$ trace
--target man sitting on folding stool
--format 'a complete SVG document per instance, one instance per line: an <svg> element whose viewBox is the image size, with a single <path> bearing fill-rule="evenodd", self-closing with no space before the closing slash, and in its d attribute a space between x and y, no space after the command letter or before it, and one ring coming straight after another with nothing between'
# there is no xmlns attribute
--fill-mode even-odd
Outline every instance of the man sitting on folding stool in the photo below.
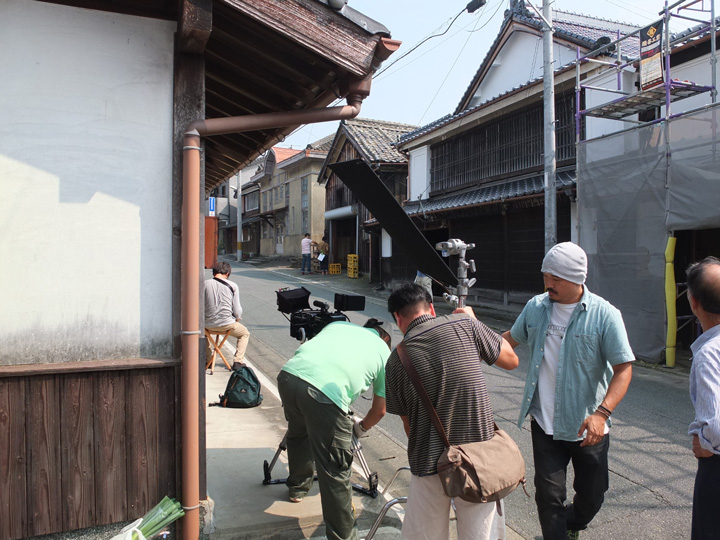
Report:
<svg viewBox="0 0 720 540"><path fill-rule="evenodd" d="M237 347L233 361L243 363L246 349L248 344L250 334L247 328L239 322L242 313L237 284L228 280L231 270L229 263L223 261L216 263L212 270L213 278L206 280L204 293L205 301L205 329L211 332L224 333L229 331L229 335L237 338ZM208 340L206 351L208 359L212 353L212 347Z"/></svg>

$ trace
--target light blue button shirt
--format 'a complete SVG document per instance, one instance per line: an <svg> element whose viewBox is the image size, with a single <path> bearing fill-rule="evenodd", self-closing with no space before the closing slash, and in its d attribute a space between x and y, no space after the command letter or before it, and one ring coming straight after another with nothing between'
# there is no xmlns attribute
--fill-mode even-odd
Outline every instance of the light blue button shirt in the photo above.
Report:
<svg viewBox="0 0 720 540"><path fill-rule="evenodd" d="M699 336L691 346L693 357L690 376L690 395L695 411L695 418L689 427L689 435L698 435L700 444L703 448L716 454L720 454L720 325L716 325Z"/></svg>
<svg viewBox="0 0 720 540"><path fill-rule="evenodd" d="M557 370L553 433L553 439L572 441L578 440L578 431L584 420L595 411L604 398L613 374L613 366L634 360L621 313L607 301L592 293L584 286L583 294L569 321L560 349ZM552 312L552 302L546 293L534 297L527 304L511 329L511 335L514 340L528 345L531 352L530 363L518 423L519 428L528 414L535 395L541 363L543 359L546 334Z"/></svg>

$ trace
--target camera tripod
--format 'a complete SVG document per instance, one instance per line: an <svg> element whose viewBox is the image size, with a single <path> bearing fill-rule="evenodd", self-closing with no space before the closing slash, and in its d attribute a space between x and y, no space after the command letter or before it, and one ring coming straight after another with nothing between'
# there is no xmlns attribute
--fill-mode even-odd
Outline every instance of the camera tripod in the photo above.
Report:
<svg viewBox="0 0 720 540"><path fill-rule="evenodd" d="M357 491L375 498L379 495L378 486L378 477L377 472L371 472L362 452L362 446L357 438L353 433L352 438L352 452L359 462L366 480L367 478L368 487L355 483L351 483L352 488ZM284 484L287 479L272 479L271 473L282 451L287 450L287 431L282 439L276 452L270 463L265 459L263 467L264 473L263 485L280 484ZM313 480L317 480L317 475L315 475Z"/></svg>

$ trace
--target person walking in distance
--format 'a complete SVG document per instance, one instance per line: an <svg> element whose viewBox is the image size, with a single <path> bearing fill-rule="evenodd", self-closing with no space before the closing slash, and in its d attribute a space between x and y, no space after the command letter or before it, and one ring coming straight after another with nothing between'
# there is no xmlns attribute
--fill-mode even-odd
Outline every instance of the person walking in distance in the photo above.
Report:
<svg viewBox="0 0 720 540"><path fill-rule="evenodd" d="M625 395L631 379L634 358L620 312L607 301L589 291L586 286L587 260L585 252L574 243L565 242L553 246L545 256L541 268L546 292L530 299L513 325L503 336L515 348L520 342L529 345L531 357L518 423L521 427L525 417L530 413L535 474L536 502L544 540L577 539L601 508L609 483L608 460L610 416ZM567 467L571 461L573 466L575 494L572 503L566 505L567 491L566 483Z"/></svg>
<svg viewBox="0 0 720 540"><path fill-rule="evenodd" d="M708 257L701 261L693 264L687 269L688 296L691 309L700 322L703 332L690 347L693 354L690 377L690 395L695 411L695 418L688 428L692 439L692 449L698 464L694 487L691 540L716 540L720 538L720 260L714 257Z"/></svg>
<svg viewBox="0 0 720 540"><path fill-rule="evenodd" d="M320 243L318 245L319 252L320 266L321 272L324 276L328 274L329 254L329 246L326 240L326 236L323 236Z"/></svg>
<svg viewBox="0 0 720 540"><path fill-rule="evenodd" d="M403 334L407 355L439 416L452 445L490 440L494 434L494 416L481 364L493 365L510 371L518 366L518 359L509 344L499 335L477 320L471 308L460 308L450 315L437 317L427 289L416 283L409 283L394 291L388 299L388 308ZM402 535L405 540L448 540L450 508L454 504L457 521L458 540L496 540L505 538L504 518L496 510L496 503L471 503L459 498L452 499L445 495L437 469L437 462L444 449L444 445L396 350L389 357L386 367L386 394L387 412L401 416L408 439L407 455L411 470L411 476Z"/></svg>
<svg viewBox="0 0 720 540"><path fill-rule="evenodd" d="M311 260L312 246L317 244L311 240L309 233L305 233L304 237L301 242L301 256L302 254L301 272L303 275L311 273Z"/></svg>
<svg viewBox="0 0 720 540"><path fill-rule="evenodd" d="M248 329L239 322L243 312L240 302L237 284L229 280L231 269L229 263L223 261L215 264L212 270L213 278L205 281L204 291L205 311L205 328L211 331L222 333L230 330L230 336L237 338L237 343L234 361L243 363L250 336ZM206 348L208 358L211 353L209 343Z"/></svg>

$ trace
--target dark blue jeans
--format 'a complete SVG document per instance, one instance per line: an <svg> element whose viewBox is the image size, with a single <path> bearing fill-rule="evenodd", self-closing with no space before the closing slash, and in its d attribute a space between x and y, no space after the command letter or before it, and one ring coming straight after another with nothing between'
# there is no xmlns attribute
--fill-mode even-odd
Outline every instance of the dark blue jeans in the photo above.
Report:
<svg viewBox="0 0 720 540"><path fill-rule="evenodd" d="M698 468L695 481L693 503L691 540L716 540L720 538L720 455L715 455L711 457L698 459Z"/></svg>
<svg viewBox="0 0 720 540"><path fill-rule="evenodd" d="M609 434L598 445L581 447L579 441L574 442L555 440L544 432L534 419L531 424L535 474L534 482L536 490L535 498L544 540L566 540L567 530L583 531L600 509L609 485L608 466ZM571 461L574 472L573 486L575 493L572 504L566 507L567 491L566 482L567 468Z"/></svg>
<svg viewBox="0 0 720 540"><path fill-rule="evenodd" d="M305 272L309 273L311 270L311 254L302 254L302 257L301 272Z"/></svg>

